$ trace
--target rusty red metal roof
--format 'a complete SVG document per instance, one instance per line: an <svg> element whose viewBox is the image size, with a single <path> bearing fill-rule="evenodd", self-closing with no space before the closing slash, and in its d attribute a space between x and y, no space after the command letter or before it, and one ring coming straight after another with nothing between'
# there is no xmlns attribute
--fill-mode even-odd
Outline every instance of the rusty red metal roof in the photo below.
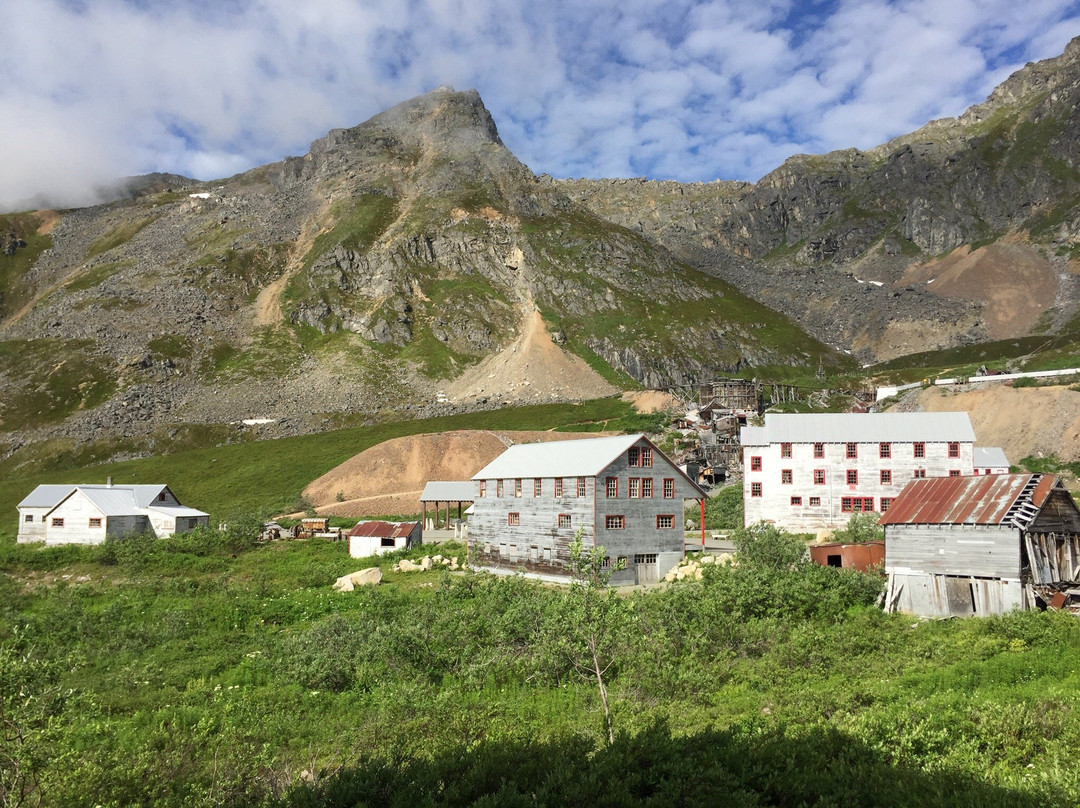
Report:
<svg viewBox="0 0 1080 808"><path fill-rule="evenodd" d="M1042 475L1033 490L1024 491L1037 475L1027 474L997 475L916 479L908 483L880 520L881 525L896 524L1002 524L1013 505L1022 497L1029 499L1035 507L1040 507L1058 480L1054 475Z"/></svg>
<svg viewBox="0 0 1080 808"><path fill-rule="evenodd" d="M393 523L382 521L360 522L349 531L348 536L390 538L407 538L419 522Z"/></svg>

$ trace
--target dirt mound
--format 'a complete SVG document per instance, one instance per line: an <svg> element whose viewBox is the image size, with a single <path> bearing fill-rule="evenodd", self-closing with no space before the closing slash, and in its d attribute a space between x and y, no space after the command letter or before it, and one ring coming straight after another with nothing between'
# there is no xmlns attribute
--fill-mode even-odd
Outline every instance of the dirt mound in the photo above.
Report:
<svg viewBox="0 0 1080 808"><path fill-rule="evenodd" d="M426 482L434 480L467 480L512 444L596 437L596 433L580 434L551 432L462 430L458 431L408 436L387 441L358 454L308 485L303 493L314 505L318 513L353 517L379 515L420 513L420 497Z"/></svg>
<svg viewBox="0 0 1080 808"><path fill-rule="evenodd" d="M685 410L685 405L675 396L670 393L656 390L643 390L645 391L628 392L623 394L622 400L631 404L638 413L645 414L666 411L676 411L681 412Z"/></svg>
<svg viewBox="0 0 1080 808"><path fill-rule="evenodd" d="M531 311L526 314L520 335L509 347L469 370L447 387L446 394L452 402L468 401L495 395L517 402L597 398L617 394L619 390L601 377L579 357L564 350L554 343L539 312Z"/></svg>
<svg viewBox="0 0 1080 808"><path fill-rule="evenodd" d="M993 339L1003 339L1027 335L1038 317L1054 303L1058 288L1058 278L1051 264L1035 250L1025 245L997 243L971 251L969 246L960 247L947 255L907 269L899 285L926 283L928 290L942 297L975 301L983 304L983 314L988 335Z"/></svg>
<svg viewBox="0 0 1080 808"><path fill-rule="evenodd" d="M976 445L986 447L1001 446L1012 464L1016 464L1022 457L1055 455L1062 460L1080 459L1080 394L1063 387L1022 388L1014 389L1003 384L991 383L983 388L952 391L946 388L934 387L918 391L915 397L915 407L929 412L968 411L976 437Z"/></svg>

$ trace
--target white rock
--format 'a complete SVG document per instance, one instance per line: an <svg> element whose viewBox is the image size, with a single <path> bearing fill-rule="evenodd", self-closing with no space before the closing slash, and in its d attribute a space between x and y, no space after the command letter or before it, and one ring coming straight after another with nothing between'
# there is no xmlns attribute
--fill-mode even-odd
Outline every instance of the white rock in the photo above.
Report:
<svg viewBox="0 0 1080 808"><path fill-rule="evenodd" d="M425 556L420 563L420 567L424 570L430 570L432 566L432 560L430 556Z"/></svg>
<svg viewBox="0 0 1080 808"><path fill-rule="evenodd" d="M376 585L380 583L383 576L380 568L373 567L352 573L349 578L354 586Z"/></svg>
<svg viewBox="0 0 1080 808"><path fill-rule="evenodd" d="M354 585L350 576L342 576L336 580L333 586L334 590L342 592L350 592L354 590Z"/></svg>
<svg viewBox="0 0 1080 808"><path fill-rule="evenodd" d="M421 564L417 564L406 559L402 559L396 566L399 572L410 572L419 571L425 569Z"/></svg>

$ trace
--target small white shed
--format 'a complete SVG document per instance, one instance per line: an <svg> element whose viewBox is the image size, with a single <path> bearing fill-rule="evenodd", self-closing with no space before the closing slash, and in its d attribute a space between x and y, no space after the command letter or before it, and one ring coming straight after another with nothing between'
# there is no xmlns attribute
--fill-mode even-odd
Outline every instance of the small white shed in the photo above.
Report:
<svg viewBox="0 0 1080 808"><path fill-rule="evenodd" d="M350 556L358 558L387 553L421 544L422 540L422 528L419 522L398 523L381 521L359 522L348 534Z"/></svg>

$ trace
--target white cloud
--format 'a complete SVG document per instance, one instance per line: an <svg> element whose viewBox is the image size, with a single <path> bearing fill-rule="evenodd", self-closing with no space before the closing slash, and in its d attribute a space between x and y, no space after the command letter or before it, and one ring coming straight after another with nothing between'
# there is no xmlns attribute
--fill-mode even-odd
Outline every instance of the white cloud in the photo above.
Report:
<svg viewBox="0 0 1080 808"><path fill-rule="evenodd" d="M355 125L387 107L442 84L479 89L507 143L534 171L566 175L755 179L794 153L875 145L938 116L959 114L1025 61L1056 56L1080 29L1080 15L1069 0L953 0L842 0L834 5L780 0L673 0L662 7L651 0L409 0L240 0L226 5L199 0L96 0L79 11L63 0L6 0L0 7L0 28L10 33L0 54L0 206L46 192L66 200L85 200L93 186L115 176L158 170L212 178L299 153L330 128Z"/></svg>

